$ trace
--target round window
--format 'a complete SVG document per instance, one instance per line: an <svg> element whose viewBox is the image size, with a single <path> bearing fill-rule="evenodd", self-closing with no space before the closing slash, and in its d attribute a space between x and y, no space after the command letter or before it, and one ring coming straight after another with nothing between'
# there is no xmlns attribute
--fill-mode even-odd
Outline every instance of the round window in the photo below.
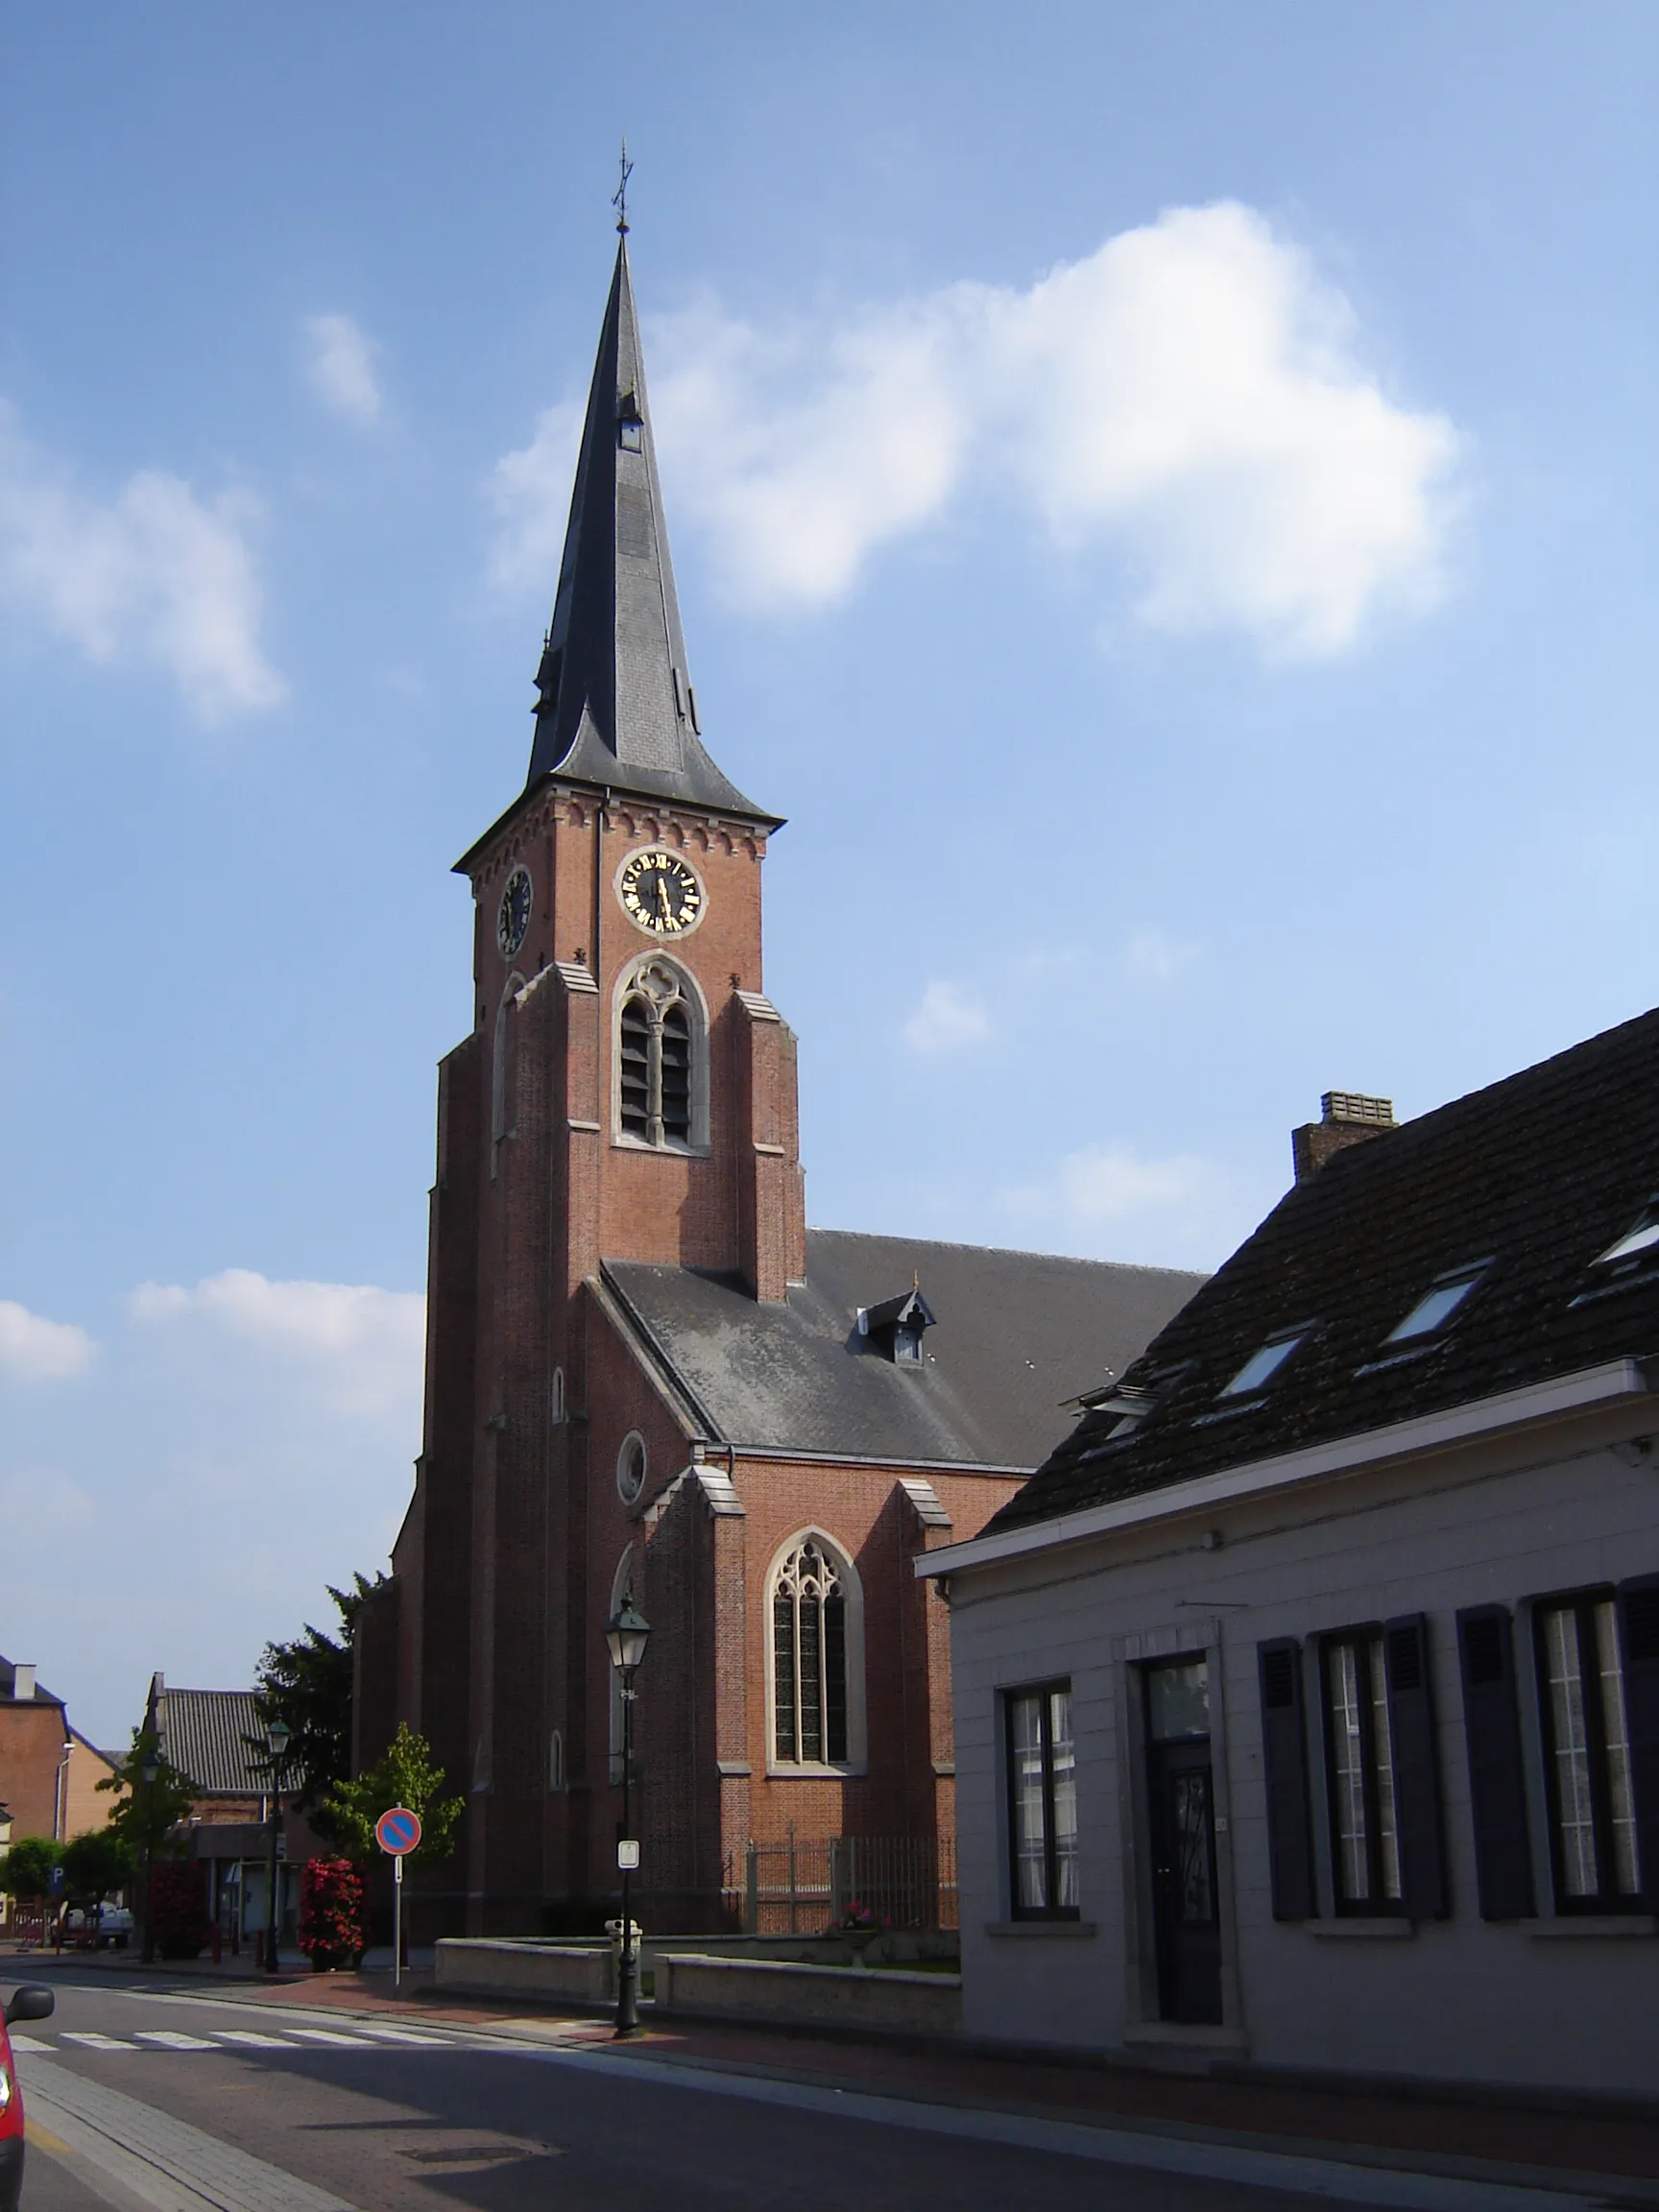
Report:
<svg viewBox="0 0 1659 2212"><path fill-rule="evenodd" d="M618 1492L624 1503L632 1504L637 1501L643 1489L647 1468L647 1454L643 1438L636 1431L626 1437L618 1455L616 1478Z"/></svg>

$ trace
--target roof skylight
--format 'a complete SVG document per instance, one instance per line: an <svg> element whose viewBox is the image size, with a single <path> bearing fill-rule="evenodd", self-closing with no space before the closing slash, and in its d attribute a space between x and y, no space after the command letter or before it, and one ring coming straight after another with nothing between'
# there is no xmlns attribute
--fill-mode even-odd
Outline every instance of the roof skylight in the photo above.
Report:
<svg viewBox="0 0 1659 2212"><path fill-rule="evenodd" d="M1247 1395L1259 1391L1271 1380L1303 1341L1308 1332L1304 1328L1270 1339L1251 1357L1227 1384L1220 1395L1225 1398Z"/></svg>
<svg viewBox="0 0 1659 2212"><path fill-rule="evenodd" d="M1659 1209L1650 1208L1647 1217L1598 1257L1596 1264L1601 1265L1626 1259L1659 1245Z"/></svg>
<svg viewBox="0 0 1659 2212"><path fill-rule="evenodd" d="M1443 1277L1433 1285L1390 1334L1386 1341L1394 1342L1434 1334L1447 1325L1480 1280L1488 1263L1483 1262Z"/></svg>

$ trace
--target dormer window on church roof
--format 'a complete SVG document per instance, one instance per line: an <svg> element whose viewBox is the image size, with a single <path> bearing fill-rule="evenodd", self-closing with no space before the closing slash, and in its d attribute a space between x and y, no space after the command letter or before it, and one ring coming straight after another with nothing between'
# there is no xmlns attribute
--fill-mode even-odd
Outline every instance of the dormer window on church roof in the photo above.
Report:
<svg viewBox="0 0 1659 2212"><path fill-rule="evenodd" d="M618 445L622 451L639 453L643 451L644 422L636 393L631 389L618 403Z"/></svg>
<svg viewBox="0 0 1659 2212"><path fill-rule="evenodd" d="M937 1321L917 1285L912 1291L858 1310L858 1332L898 1365L920 1365L923 1361L922 1338L925 1331Z"/></svg>

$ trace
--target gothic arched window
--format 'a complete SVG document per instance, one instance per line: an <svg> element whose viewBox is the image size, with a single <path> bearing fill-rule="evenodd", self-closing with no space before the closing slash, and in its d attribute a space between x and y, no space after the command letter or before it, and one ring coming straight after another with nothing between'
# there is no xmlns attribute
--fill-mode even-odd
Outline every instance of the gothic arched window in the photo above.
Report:
<svg viewBox="0 0 1659 2212"><path fill-rule="evenodd" d="M702 1124L706 1118L701 1097L702 1016L687 979L668 961L652 957L627 979L618 1015L616 1105L619 1135L654 1148L694 1149L706 1142Z"/></svg>
<svg viewBox="0 0 1659 2212"><path fill-rule="evenodd" d="M769 1592L772 1691L772 1752L776 1767L845 1767L860 1760L862 1726L861 1604L856 1575L849 1561L818 1532L807 1532L787 1545L774 1567Z"/></svg>

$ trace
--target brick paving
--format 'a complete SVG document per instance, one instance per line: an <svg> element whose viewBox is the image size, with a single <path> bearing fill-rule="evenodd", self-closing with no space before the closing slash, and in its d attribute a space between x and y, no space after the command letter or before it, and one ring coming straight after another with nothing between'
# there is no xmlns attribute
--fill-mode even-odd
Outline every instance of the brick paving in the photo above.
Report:
<svg viewBox="0 0 1659 2212"><path fill-rule="evenodd" d="M649 2024L644 2034L616 2053L620 2064L636 2050L659 2059L855 2088L870 2093L1174 2131L1200 2131L1290 2148L1365 2147L1396 2162L1455 2160L1659 2181L1659 2104L1651 2115L1548 2108L1547 2101L1366 2091L1229 2077L1220 2067L1204 2074L989 2054L883 2037L826 2037L810 2031L691 2021ZM193 1986L228 2000L334 2009L366 2017L406 2017L566 2043L606 2044L611 2038L610 2021L589 2014L534 2010L523 2002L441 1997L429 1966L404 1970L401 1998L394 1998L390 1964L356 1973L258 1972L250 1957L141 1966L130 1953L63 1953L62 1965L180 1989ZM51 1967L52 1955L19 1954L0 1980L22 1979L33 1960Z"/></svg>

